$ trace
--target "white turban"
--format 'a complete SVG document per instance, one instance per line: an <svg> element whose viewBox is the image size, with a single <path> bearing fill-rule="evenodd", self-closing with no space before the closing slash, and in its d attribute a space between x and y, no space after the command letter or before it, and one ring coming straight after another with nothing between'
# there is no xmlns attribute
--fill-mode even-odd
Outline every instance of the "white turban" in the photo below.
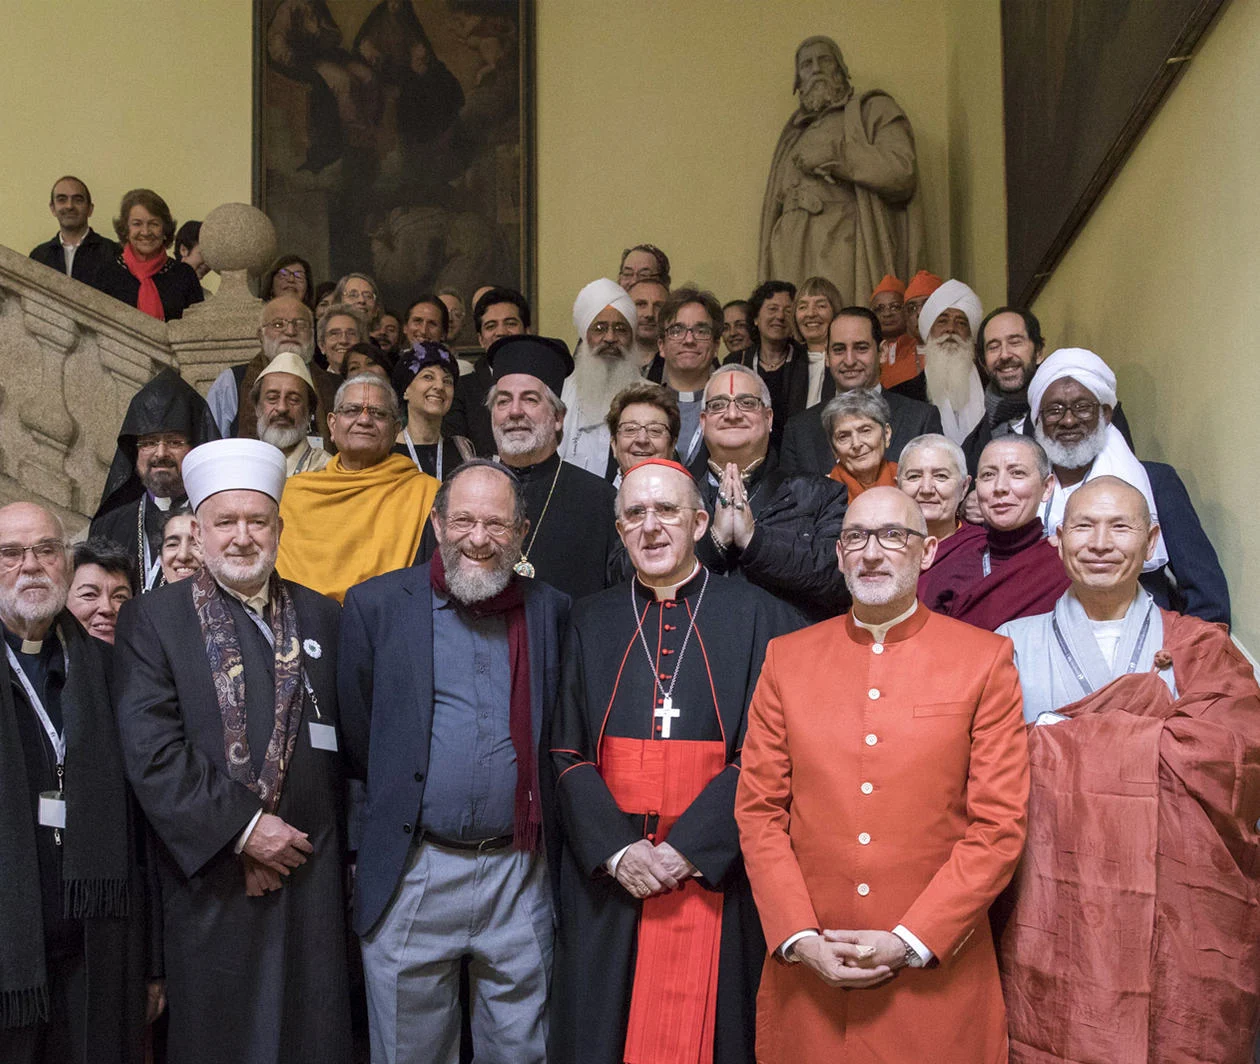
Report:
<svg viewBox="0 0 1260 1064"><path fill-rule="evenodd" d="M601 278L586 285L579 293L575 301L573 311L573 321L580 340L585 340L587 332L592 322L605 308L612 306L625 317L632 331L637 327L637 312L633 301L625 290L614 281L607 278Z"/></svg>
<svg viewBox="0 0 1260 1064"><path fill-rule="evenodd" d="M972 337L976 338L983 316L982 304L977 294L967 284L952 278L942 283L929 297L920 312L919 321L919 335L926 341L933 325L941 314L948 309L958 309L963 311L969 322Z"/></svg>
<svg viewBox="0 0 1260 1064"><path fill-rule="evenodd" d="M1117 402L1115 374L1098 355L1081 347L1055 350L1039 367L1028 387L1029 406L1034 422L1039 419L1042 398L1052 383L1064 378L1072 378L1092 393L1100 404L1115 408Z"/></svg>
<svg viewBox="0 0 1260 1064"><path fill-rule="evenodd" d="M259 440L240 438L211 441L189 450L182 463L183 482L191 508L195 512L206 498L219 492L231 490L253 490L266 494L279 503L286 479L286 461L284 453L272 445Z"/></svg>

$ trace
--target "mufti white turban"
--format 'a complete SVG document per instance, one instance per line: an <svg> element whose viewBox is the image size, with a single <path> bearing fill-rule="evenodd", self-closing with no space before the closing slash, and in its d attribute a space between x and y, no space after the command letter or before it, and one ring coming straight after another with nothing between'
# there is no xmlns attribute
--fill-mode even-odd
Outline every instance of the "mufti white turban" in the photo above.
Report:
<svg viewBox="0 0 1260 1064"><path fill-rule="evenodd" d="M279 503L286 479L286 462L284 453L272 445L259 440L241 438L211 441L194 448L185 456L182 465L182 477L191 508L195 512L206 498L219 492L231 490L252 490L264 493Z"/></svg>
<svg viewBox="0 0 1260 1064"><path fill-rule="evenodd" d="M579 339L585 340L587 331L594 320L606 307L612 306L625 317L632 330L637 327L637 313L633 301L625 290L616 282L606 278L601 278L586 285L578 294L573 309L573 320Z"/></svg>
<svg viewBox="0 0 1260 1064"><path fill-rule="evenodd" d="M1028 388L1029 405L1034 421L1039 419L1042 399L1049 386L1062 378L1072 378L1092 393L1100 404L1114 408L1117 402L1115 374L1099 356L1089 350L1078 348L1066 348L1055 351L1039 366Z"/></svg>
<svg viewBox="0 0 1260 1064"><path fill-rule="evenodd" d="M977 294L966 284L956 279L949 279L936 288L924 305L919 315L919 335L926 341L933 325L941 314L948 309L959 309L967 316L972 337L976 337L983 317L982 304Z"/></svg>

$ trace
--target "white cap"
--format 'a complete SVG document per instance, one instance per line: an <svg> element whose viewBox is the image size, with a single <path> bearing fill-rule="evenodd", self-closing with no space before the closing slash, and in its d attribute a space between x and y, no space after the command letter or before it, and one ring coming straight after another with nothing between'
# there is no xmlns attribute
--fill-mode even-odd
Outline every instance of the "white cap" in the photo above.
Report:
<svg viewBox="0 0 1260 1064"><path fill-rule="evenodd" d="M286 460L282 451L264 441L243 438L212 441L193 448L185 457L182 464L183 483L193 512L211 495L227 490L254 490L266 494L279 503L286 478Z"/></svg>

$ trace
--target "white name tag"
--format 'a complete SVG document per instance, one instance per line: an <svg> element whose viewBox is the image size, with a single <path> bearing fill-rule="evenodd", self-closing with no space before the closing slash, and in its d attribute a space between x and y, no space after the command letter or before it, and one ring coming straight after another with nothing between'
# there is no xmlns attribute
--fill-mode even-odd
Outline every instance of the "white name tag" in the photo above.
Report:
<svg viewBox="0 0 1260 1064"><path fill-rule="evenodd" d="M1037 726L1046 726L1055 724L1071 719L1064 715L1050 711L1045 711L1038 715L1034 723Z"/></svg>
<svg viewBox="0 0 1260 1064"><path fill-rule="evenodd" d="M38 818L40 826L62 829L66 828L66 804L59 791L41 792L39 799L38 810Z"/></svg>
<svg viewBox="0 0 1260 1064"><path fill-rule="evenodd" d="M313 748L334 752L338 752L338 746L336 730L333 726L312 721L309 725L310 731L310 741Z"/></svg>

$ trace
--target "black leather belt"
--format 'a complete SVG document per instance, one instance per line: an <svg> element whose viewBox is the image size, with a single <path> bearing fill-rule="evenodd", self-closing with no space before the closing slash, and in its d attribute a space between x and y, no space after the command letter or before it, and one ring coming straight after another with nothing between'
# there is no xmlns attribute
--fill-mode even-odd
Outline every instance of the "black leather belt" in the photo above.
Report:
<svg viewBox="0 0 1260 1064"><path fill-rule="evenodd" d="M474 852L489 852L508 848L512 845L514 837L511 833L481 840L463 840L451 839L426 831L422 837L422 841L429 841L441 847L459 851Z"/></svg>

